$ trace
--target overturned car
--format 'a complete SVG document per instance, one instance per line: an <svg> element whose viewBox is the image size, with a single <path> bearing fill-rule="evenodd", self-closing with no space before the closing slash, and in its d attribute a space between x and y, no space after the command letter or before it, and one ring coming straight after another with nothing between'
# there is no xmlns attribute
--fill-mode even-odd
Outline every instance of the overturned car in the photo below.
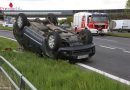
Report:
<svg viewBox="0 0 130 90"><path fill-rule="evenodd" d="M47 56L51 58L58 58L67 59L72 62L74 62L78 60L84 60L91 57L95 54L95 46L92 41L93 41L93 39L90 31L88 30L83 30L80 32L78 32L78 33L73 30L68 30L64 29L59 26L58 25L57 18L56 16L52 14L48 14L45 20L36 19L34 20L28 20L25 14L21 13L17 15L13 30L14 35L19 44L26 50L32 51L38 53L38 54Z"/></svg>

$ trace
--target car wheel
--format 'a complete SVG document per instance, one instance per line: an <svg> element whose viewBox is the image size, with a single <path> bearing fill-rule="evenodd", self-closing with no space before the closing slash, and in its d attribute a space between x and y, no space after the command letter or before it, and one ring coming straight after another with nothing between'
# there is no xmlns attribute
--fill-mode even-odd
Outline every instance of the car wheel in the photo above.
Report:
<svg viewBox="0 0 130 90"><path fill-rule="evenodd" d="M45 51L46 55L52 58L57 58L58 51L57 53L57 51L60 46L60 42L61 40L59 34L56 32L50 32L47 37L45 45L45 48L46 46Z"/></svg>
<svg viewBox="0 0 130 90"><path fill-rule="evenodd" d="M103 36L106 34L102 33L99 35Z"/></svg>
<svg viewBox="0 0 130 90"><path fill-rule="evenodd" d="M53 25L58 25L57 17L53 14L49 14L48 13L47 18L49 22L55 24Z"/></svg>
<svg viewBox="0 0 130 90"><path fill-rule="evenodd" d="M16 18L16 24L19 30L21 30L25 27L23 26L29 26L29 21L27 19L26 15L22 13L18 14L18 16Z"/></svg>
<svg viewBox="0 0 130 90"><path fill-rule="evenodd" d="M76 60L70 59L69 62L70 64L74 64L78 62L78 60Z"/></svg>
<svg viewBox="0 0 130 90"><path fill-rule="evenodd" d="M83 31L79 32L79 37L80 35L81 41L85 44L91 44L93 40L92 34L91 34L90 30L81 30Z"/></svg>
<svg viewBox="0 0 130 90"><path fill-rule="evenodd" d="M14 24L13 29L13 33L16 39L21 46L22 48L23 46L25 50L26 48L26 46L24 42L22 41L24 41L23 36L23 29L25 26L29 26L29 21L28 21L26 16L24 15L26 14L21 13L19 14L18 14L16 18L16 22Z"/></svg>
<svg viewBox="0 0 130 90"><path fill-rule="evenodd" d="M60 37L58 33L56 32L52 32L48 34L47 41L47 45L49 49L55 51L59 48L60 44Z"/></svg>

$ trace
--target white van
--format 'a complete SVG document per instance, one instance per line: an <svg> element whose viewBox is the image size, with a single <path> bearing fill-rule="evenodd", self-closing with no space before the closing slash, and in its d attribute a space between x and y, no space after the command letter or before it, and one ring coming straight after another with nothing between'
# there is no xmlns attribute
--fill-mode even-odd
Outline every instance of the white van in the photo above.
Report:
<svg viewBox="0 0 130 90"><path fill-rule="evenodd" d="M94 13L82 12L78 12L80 13L75 13L74 15L73 24L73 28L83 28L82 26L83 22L83 18L85 20L85 24L84 28L90 29L89 30L92 32L90 33L100 34L104 34L108 32L109 26L108 28L108 23L109 19L108 21L108 15L104 13Z"/></svg>

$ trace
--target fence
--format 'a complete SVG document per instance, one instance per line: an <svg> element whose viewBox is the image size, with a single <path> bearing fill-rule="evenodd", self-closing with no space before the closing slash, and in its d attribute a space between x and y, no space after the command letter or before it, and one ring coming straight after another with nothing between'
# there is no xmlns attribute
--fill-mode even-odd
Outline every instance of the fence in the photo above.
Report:
<svg viewBox="0 0 130 90"><path fill-rule="evenodd" d="M4 57L0 56L0 69L4 74L10 81L15 88L17 90L26 90L25 86L27 85L29 89L33 90L37 90L24 76L11 64L7 61ZM15 72L17 76L18 76L20 80L17 81L19 81L19 85L18 86L15 82L9 75L2 66L4 64L5 64L12 70L14 71L12 72Z"/></svg>

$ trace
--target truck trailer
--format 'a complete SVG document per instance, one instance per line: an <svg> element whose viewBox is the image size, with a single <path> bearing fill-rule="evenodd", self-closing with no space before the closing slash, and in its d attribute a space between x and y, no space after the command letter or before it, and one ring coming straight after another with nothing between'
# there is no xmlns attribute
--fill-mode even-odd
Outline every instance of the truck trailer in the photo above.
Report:
<svg viewBox="0 0 130 90"><path fill-rule="evenodd" d="M125 31L130 32L130 19L124 19L120 20L112 20L110 24L110 27L111 31L119 31L120 32Z"/></svg>

